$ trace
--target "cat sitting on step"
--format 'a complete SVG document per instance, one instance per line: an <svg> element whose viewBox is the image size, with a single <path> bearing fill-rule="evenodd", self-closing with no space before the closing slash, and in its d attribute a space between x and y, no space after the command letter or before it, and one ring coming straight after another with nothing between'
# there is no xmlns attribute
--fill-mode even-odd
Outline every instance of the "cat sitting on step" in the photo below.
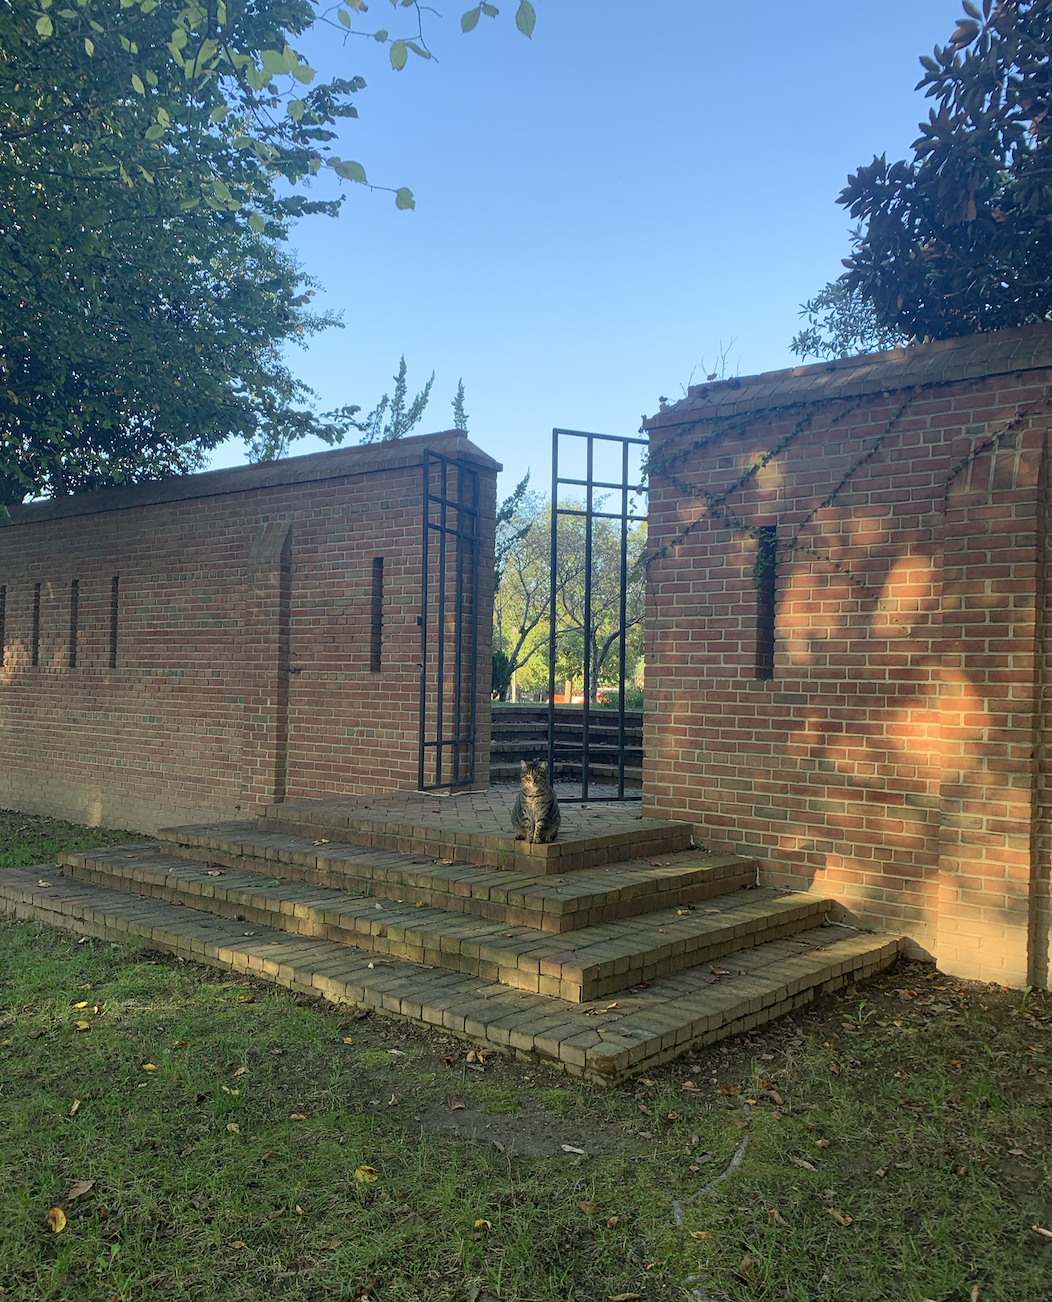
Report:
<svg viewBox="0 0 1052 1302"><path fill-rule="evenodd" d="M561 818L558 802L547 777L546 764L542 761L521 761L520 789L512 813L512 820L517 832L516 839L534 843L544 843L554 841L558 834Z"/></svg>

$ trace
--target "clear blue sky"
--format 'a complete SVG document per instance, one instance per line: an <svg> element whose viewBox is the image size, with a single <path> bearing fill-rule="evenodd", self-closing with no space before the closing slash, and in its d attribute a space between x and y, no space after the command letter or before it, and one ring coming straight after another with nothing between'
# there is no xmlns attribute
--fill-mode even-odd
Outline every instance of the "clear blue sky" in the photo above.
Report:
<svg viewBox="0 0 1052 1302"><path fill-rule="evenodd" d="M413 188L417 210L397 213L391 196L350 184L341 217L303 220L291 240L305 269L323 288L316 302L343 312L346 329L329 331L289 357L295 371L317 391L321 410L352 401L367 410L387 388L403 351L416 388L435 370L433 398L418 432L447 428L457 379L464 376L472 439L505 464L504 492L530 467L536 488L548 483L552 425L630 435L663 395L678 398L692 371L733 338L730 361L743 374L792 365L787 343L799 326L798 305L839 273L850 221L835 201L849 171L882 152L904 158L929 105L915 90L919 55L947 40L961 11L959 0L809 0L805 5L707 0L533 0L539 17L532 41L514 30L515 0L498 0L502 14L461 36L461 1L428 25L435 62L414 58L396 75L382 46L366 40L313 39L300 47L323 76L362 74L369 86L356 97L360 118L343 123L334 153L363 163L372 182ZM372 0L368 19L397 31L398 15L385 0ZM214 454L213 465L238 464L244 451L230 443ZM292 454L318 446L304 440Z"/></svg>

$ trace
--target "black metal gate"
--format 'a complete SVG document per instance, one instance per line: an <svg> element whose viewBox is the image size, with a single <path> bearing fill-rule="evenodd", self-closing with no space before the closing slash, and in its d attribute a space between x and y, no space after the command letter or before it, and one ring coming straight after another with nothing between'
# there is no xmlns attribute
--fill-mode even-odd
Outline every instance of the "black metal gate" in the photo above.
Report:
<svg viewBox="0 0 1052 1302"><path fill-rule="evenodd" d="M469 786L475 781L479 574L479 473L471 464L425 449L423 463L423 511L420 679L418 789L429 791Z"/></svg>
<svg viewBox="0 0 1052 1302"><path fill-rule="evenodd" d="M632 523L645 522L647 514L635 512L635 497L646 493L641 474L631 475L631 448L648 444L646 440L555 428L552 442L551 589L549 636L549 684L548 773L556 776L558 761L580 756L581 770L580 794L570 796L559 790L561 802L642 799L639 793L626 794L626 658L629 528ZM615 631L618 651L616 751L604 744L602 759L616 764L616 793L590 795L590 764L598 749L592 745L593 703L591 699L592 663L594 522L598 519L620 521L618 625ZM561 575L559 521L572 516L584 519L583 602L583 690L581 743L557 741L555 690L560 615L557 602ZM560 474L560 439L584 440L583 472L576 476ZM578 505L576 497L564 504L559 500L562 488L583 490L584 502ZM596 477L596 446L598 442L603 466L609 471L605 478ZM609 495L618 497L618 511L602 510ZM583 445L573 445L578 459Z"/></svg>

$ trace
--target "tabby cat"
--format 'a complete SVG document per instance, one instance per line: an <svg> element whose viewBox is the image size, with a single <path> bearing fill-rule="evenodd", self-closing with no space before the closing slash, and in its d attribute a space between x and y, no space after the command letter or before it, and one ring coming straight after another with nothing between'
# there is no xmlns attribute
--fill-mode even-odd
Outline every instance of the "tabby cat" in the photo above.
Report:
<svg viewBox="0 0 1052 1302"><path fill-rule="evenodd" d="M521 761L520 789L512 813L512 821L517 830L516 840L539 843L551 842L556 839L560 827L561 817L558 803L547 777L546 764L542 761Z"/></svg>

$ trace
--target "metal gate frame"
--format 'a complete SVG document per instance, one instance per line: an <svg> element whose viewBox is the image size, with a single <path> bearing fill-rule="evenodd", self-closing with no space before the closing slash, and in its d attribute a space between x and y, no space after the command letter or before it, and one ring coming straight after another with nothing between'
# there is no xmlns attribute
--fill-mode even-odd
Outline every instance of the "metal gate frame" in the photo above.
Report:
<svg viewBox="0 0 1052 1302"><path fill-rule="evenodd" d="M555 702L557 634L556 583L558 556L558 521L561 516L585 517L585 605L583 735L581 754L582 766L581 795L576 797L558 796L561 803L639 801L642 795L625 795L625 695L627 571L628 528L630 522L645 522L648 516L631 514L629 510L629 492L647 492L645 484L629 484L629 448L633 445L647 446L649 440L554 428L552 443L552 492L550 562L552 584L549 623L549 682L548 771L553 777L557 750L570 748L569 744L555 742L556 707ZM592 548L593 523L594 519L612 519L621 521L618 682L618 775L616 796L589 797L590 727L591 702L588 688L591 668ZM621 482L595 481L593 471L594 440L621 444ZM559 441L563 437L587 439L585 479L561 477L559 473ZM585 510L579 510L558 505L560 485L586 489ZM621 508L619 512L596 511L593 496L596 489L620 492Z"/></svg>
<svg viewBox="0 0 1052 1302"><path fill-rule="evenodd" d="M479 519L480 478L478 468L467 462L429 450L423 451L421 629L418 784L420 791L438 791L474 784L477 716L479 566L480 552ZM430 552L437 540L437 644L434 675L434 736L428 736L429 580L433 582L430 570ZM455 580L453 586L452 632L453 644L451 719L446 716L447 642L447 605L450 594L447 579L450 539L455 540ZM427 751L434 751L434 782L427 782ZM456 468L456 498L449 497L450 468ZM447 750L452 749L449 778L443 781ZM438 468L439 492L432 491L432 467ZM470 619L465 672L465 618ZM469 756L465 772L461 753L466 746ZM438 521L431 520L433 507L437 507ZM465 711L465 685L470 703ZM470 607L466 609L465 598L470 591ZM450 524L450 514L455 512L455 524Z"/></svg>

